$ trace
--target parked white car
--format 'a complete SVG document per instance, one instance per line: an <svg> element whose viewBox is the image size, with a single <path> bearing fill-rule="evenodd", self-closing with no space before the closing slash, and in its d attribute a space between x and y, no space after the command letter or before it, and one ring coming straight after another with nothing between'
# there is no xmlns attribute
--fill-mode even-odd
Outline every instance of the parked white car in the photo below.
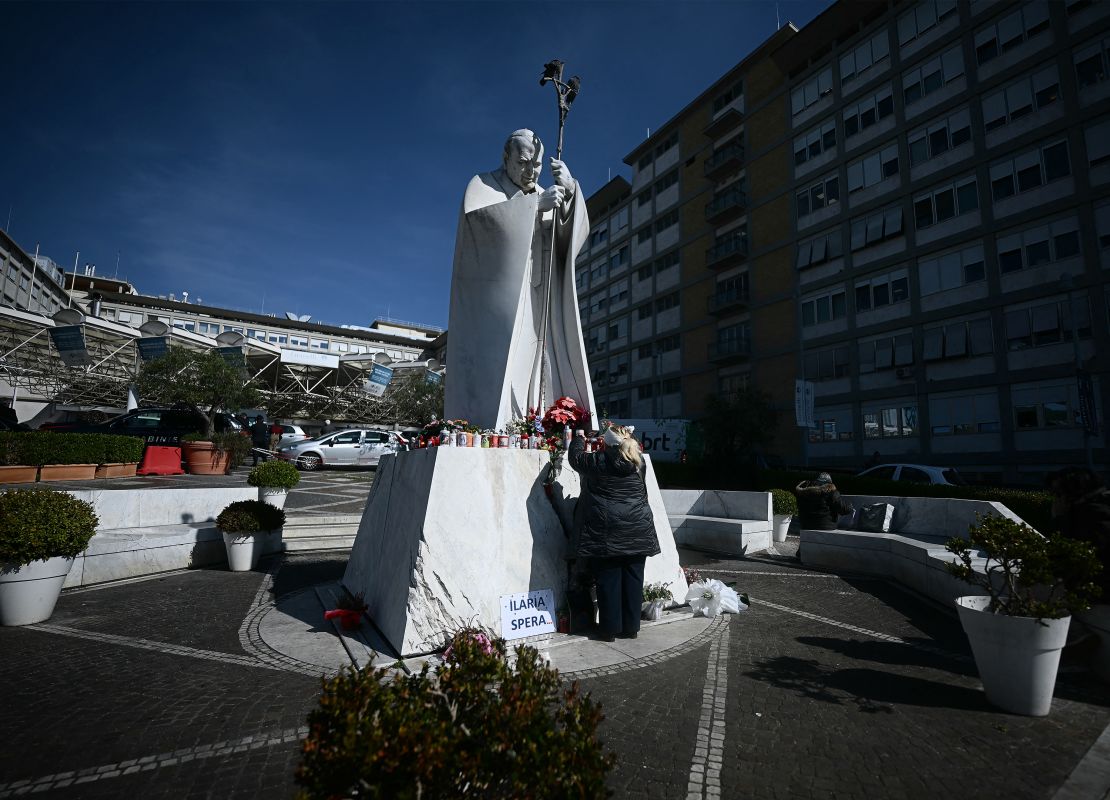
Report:
<svg viewBox="0 0 1110 800"><path fill-rule="evenodd" d="M305 440L309 438L308 434L299 426L286 424L280 424L282 431L280 439L278 444L279 446Z"/></svg>
<svg viewBox="0 0 1110 800"><path fill-rule="evenodd" d="M968 485L966 481L955 468L947 467L939 467L915 464L883 464L863 471L856 477L862 477L886 480L903 481L915 483L937 485L963 486Z"/></svg>
<svg viewBox="0 0 1110 800"><path fill-rule="evenodd" d="M378 430L348 429L323 436L278 446L277 458L288 461L303 470L312 471L327 466L376 466L382 455L396 450L396 440L391 432Z"/></svg>

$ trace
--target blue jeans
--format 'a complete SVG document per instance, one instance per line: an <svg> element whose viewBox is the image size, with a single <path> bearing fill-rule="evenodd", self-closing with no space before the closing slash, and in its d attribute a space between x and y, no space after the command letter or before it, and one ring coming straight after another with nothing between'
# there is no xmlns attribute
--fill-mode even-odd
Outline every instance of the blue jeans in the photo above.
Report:
<svg viewBox="0 0 1110 800"><path fill-rule="evenodd" d="M596 582L596 589L599 613L599 629L602 634L630 634L638 632L640 625L646 555L597 558L591 559L591 566Z"/></svg>

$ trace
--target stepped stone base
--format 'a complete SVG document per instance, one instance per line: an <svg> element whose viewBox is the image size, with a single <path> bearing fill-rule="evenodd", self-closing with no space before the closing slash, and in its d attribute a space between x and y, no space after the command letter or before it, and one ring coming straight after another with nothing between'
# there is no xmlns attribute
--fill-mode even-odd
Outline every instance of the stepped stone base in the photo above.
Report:
<svg viewBox="0 0 1110 800"><path fill-rule="evenodd" d="M351 593L363 593L371 618L389 643L402 657L423 653L439 647L449 632L470 623L500 631L500 595L536 589L553 589L557 606L564 603L570 552L565 525L569 525L580 489L578 474L565 464L549 501L542 486L549 458L545 451L440 447L383 456L377 472L342 583ZM654 472L648 458L645 477L662 553L648 560L644 582L670 582L675 598L684 598L686 585Z"/></svg>

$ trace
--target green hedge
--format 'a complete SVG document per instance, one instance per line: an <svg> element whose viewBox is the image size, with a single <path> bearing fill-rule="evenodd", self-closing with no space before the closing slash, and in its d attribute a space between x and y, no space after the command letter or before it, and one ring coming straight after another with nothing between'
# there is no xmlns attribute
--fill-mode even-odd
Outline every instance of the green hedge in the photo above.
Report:
<svg viewBox="0 0 1110 800"><path fill-rule="evenodd" d="M140 461L145 442L137 437L90 433L34 432L0 432L0 464L39 466L46 464L82 464L127 463Z"/></svg>
<svg viewBox="0 0 1110 800"><path fill-rule="evenodd" d="M1026 490L997 487L969 486L960 487L928 485L858 477L849 473L830 473L840 493L851 495L926 497L969 499L1000 502L1038 531L1045 532L1054 529L1051 513L1052 494L1045 490ZM753 478L736 474L708 473L698 465L667 463L654 464L660 485L669 488L702 488L723 490L768 491L775 489L793 490L799 482L812 478L814 471L782 470L761 470L755 473Z"/></svg>

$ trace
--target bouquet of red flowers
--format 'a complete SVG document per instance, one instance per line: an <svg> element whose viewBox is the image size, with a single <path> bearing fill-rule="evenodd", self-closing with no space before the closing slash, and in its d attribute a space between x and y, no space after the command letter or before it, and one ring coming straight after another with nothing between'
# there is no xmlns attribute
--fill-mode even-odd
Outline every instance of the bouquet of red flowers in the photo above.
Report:
<svg viewBox="0 0 1110 800"><path fill-rule="evenodd" d="M561 397L547 410L542 421L544 432L561 435L568 430L574 430L589 424L590 416L588 409L581 407L570 397Z"/></svg>

